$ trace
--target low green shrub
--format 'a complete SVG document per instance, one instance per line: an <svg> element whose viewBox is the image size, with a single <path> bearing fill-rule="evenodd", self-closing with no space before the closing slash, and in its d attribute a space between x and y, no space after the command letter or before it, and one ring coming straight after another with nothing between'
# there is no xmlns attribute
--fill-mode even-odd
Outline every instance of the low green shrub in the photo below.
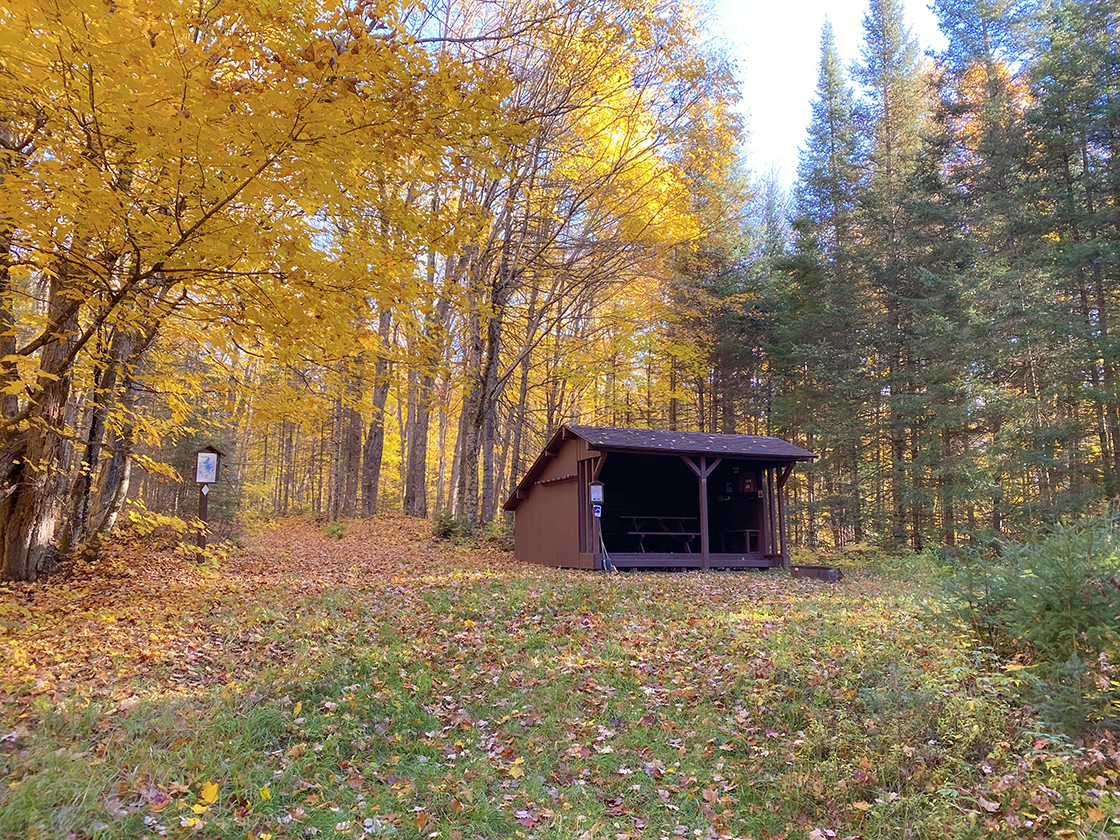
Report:
<svg viewBox="0 0 1120 840"><path fill-rule="evenodd" d="M480 529L479 541L503 551L514 551L514 532L512 522L503 520L484 524Z"/></svg>
<svg viewBox="0 0 1120 840"><path fill-rule="evenodd" d="M433 531L435 536L440 539L448 540L455 543L459 543L472 540L474 536L474 528L466 518L455 516L451 511L443 510L436 513L433 518Z"/></svg>
<svg viewBox="0 0 1120 840"><path fill-rule="evenodd" d="M943 584L942 599L951 613L968 627L978 644L994 653L1015 676L1021 688L1047 721L1064 729L1078 729L1087 725L1120 722L1117 714L1120 685L1113 678L1114 663L1120 650L1120 524L1114 516L1099 516L1055 524L1047 533L1030 543L994 540L965 554L951 577Z"/></svg>
<svg viewBox="0 0 1120 840"><path fill-rule="evenodd" d="M457 545L485 546L505 551L513 551L513 531L512 522L500 521L482 524L477 526L473 525L464 517L458 517L447 511L440 511L433 516L433 533L439 539L447 540Z"/></svg>
<svg viewBox="0 0 1120 840"><path fill-rule="evenodd" d="M321 528L323 535L332 539L342 539L345 535L345 527L341 522L333 521L323 525Z"/></svg>

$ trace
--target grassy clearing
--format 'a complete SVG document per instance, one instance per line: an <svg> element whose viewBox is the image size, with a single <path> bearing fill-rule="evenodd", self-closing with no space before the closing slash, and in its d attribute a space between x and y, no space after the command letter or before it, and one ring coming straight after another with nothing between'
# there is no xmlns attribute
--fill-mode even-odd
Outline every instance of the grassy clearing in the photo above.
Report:
<svg viewBox="0 0 1120 840"><path fill-rule="evenodd" d="M1109 837L1120 831L1116 743L1072 744L1033 734L1031 721L1011 703L1006 677L989 671L926 610L926 583L855 573L839 586L756 573L590 575L524 566L501 554L452 549L431 542L418 522L390 517L347 524L341 539L309 522L288 522L254 536L253 547L200 567L132 545L116 545L98 563L57 584L9 587L0 598L0 674L9 690L2 704L0 836L7 838L342 838L668 838Z"/></svg>

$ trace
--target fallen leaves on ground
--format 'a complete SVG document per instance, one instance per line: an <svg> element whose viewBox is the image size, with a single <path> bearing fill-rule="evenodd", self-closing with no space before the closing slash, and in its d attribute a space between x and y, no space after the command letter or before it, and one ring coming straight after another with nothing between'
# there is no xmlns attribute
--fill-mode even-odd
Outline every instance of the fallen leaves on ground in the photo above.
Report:
<svg viewBox="0 0 1120 840"><path fill-rule="evenodd" d="M501 552L460 549L431 539L425 523L397 515L348 523L344 540L325 536L311 519L290 520L259 529L218 562L200 564L124 539L47 584L9 585L0 590L0 709L6 734L0 742L10 815L25 836L199 836L268 838L334 836L552 837L867 838L916 835L1048 837L1117 820L1116 742L1102 738L1071 753L1029 735L1026 713L1008 704L1001 677L979 672L947 631L923 612L922 592L907 583L856 576L840 586L769 573L591 574L526 565Z"/></svg>

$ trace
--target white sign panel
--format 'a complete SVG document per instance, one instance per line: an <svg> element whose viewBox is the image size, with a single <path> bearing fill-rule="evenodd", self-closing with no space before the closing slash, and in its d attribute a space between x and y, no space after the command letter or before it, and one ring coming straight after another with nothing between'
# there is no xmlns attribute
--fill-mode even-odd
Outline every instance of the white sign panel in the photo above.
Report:
<svg viewBox="0 0 1120 840"><path fill-rule="evenodd" d="M218 464L218 457L217 453L201 452L197 454L196 477L196 483L207 484L216 482L217 478Z"/></svg>

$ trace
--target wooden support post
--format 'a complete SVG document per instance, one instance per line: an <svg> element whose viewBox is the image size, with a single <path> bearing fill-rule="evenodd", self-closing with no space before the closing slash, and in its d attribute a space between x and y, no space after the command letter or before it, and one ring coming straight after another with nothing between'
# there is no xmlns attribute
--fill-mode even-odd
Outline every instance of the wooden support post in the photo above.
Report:
<svg viewBox="0 0 1120 840"><path fill-rule="evenodd" d="M591 535L591 527L589 521L591 511L588 490L589 485L590 463L583 461L579 461L577 467L578 480L577 478L579 504L577 506L577 521L579 545L578 549L582 554L595 551Z"/></svg>
<svg viewBox="0 0 1120 840"><path fill-rule="evenodd" d="M774 469L766 466L766 528L771 536L769 540L768 551L769 556L774 557L778 552L777 513L774 509Z"/></svg>
<svg viewBox="0 0 1120 840"><path fill-rule="evenodd" d="M708 508L707 491L707 478L708 474L706 457L700 456L700 500L701 564L701 570L708 570L709 548Z"/></svg>
<svg viewBox="0 0 1120 840"><path fill-rule="evenodd" d="M603 570L603 558L605 555L601 554L602 539L601 524L601 518L592 516L592 531L591 535L592 545L591 551L593 558L592 566L596 570Z"/></svg>
<svg viewBox="0 0 1120 840"><path fill-rule="evenodd" d="M780 551L783 567L788 570L790 566L790 560L788 550L788 543L787 526L785 514L786 498L786 484L793 470L793 465L791 464L785 467L779 476L777 481L778 509L778 524L780 536Z"/></svg>
<svg viewBox="0 0 1120 840"><path fill-rule="evenodd" d="M208 520L208 497L211 485L218 480L220 464L222 453L210 445L199 450L195 454L195 479L199 486L199 519L201 524L197 539L197 546L199 550L199 560L202 560L202 552L206 547Z"/></svg>
<svg viewBox="0 0 1120 840"><path fill-rule="evenodd" d="M778 490L778 524L780 536L780 553L782 557L783 568L790 569L790 560L788 552L786 527L785 512L785 493L783 489Z"/></svg>
<svg viewBox="0 0 1120 840"><path fill-rule="evenodd" d="M777 488L777 473L776 469L772 469L770 478L771 508L772 524L774 535L774 550L777 555L781 556L781 532L779 520L779 494Z"/></svg>
<svg viewBox="0 0 1120 840"><path fill-rule="evenodd" d="M197 546L200 551L205 549L207 544L207 538L206 534L208 525L208 504L209 484L199 484L199 519L202 524L197 537Z"/></svg>
<svg viewBox="0 0 1120 840"><path fill-rule="evenodd" d="M680 457L699 479L700 525L701 551L701 570L707 570L709 562L709 537L710 531L708 519L707 478L718 466L723 458L716 458L709 464L705 455L700 457L699 467L690 457L682 455Z"/></svg>
<svg viewBox="0 0 1120 840"><path fill-rule="evenodd" d="M760 550L764 557L770 554L769 544L770 534L768 523L769 517L767 499L768 501L768 494L766 488L766 469L761 469L759 473L759 484L758 488L761 505L761 509L759 517L760 533Z"/></svg>

